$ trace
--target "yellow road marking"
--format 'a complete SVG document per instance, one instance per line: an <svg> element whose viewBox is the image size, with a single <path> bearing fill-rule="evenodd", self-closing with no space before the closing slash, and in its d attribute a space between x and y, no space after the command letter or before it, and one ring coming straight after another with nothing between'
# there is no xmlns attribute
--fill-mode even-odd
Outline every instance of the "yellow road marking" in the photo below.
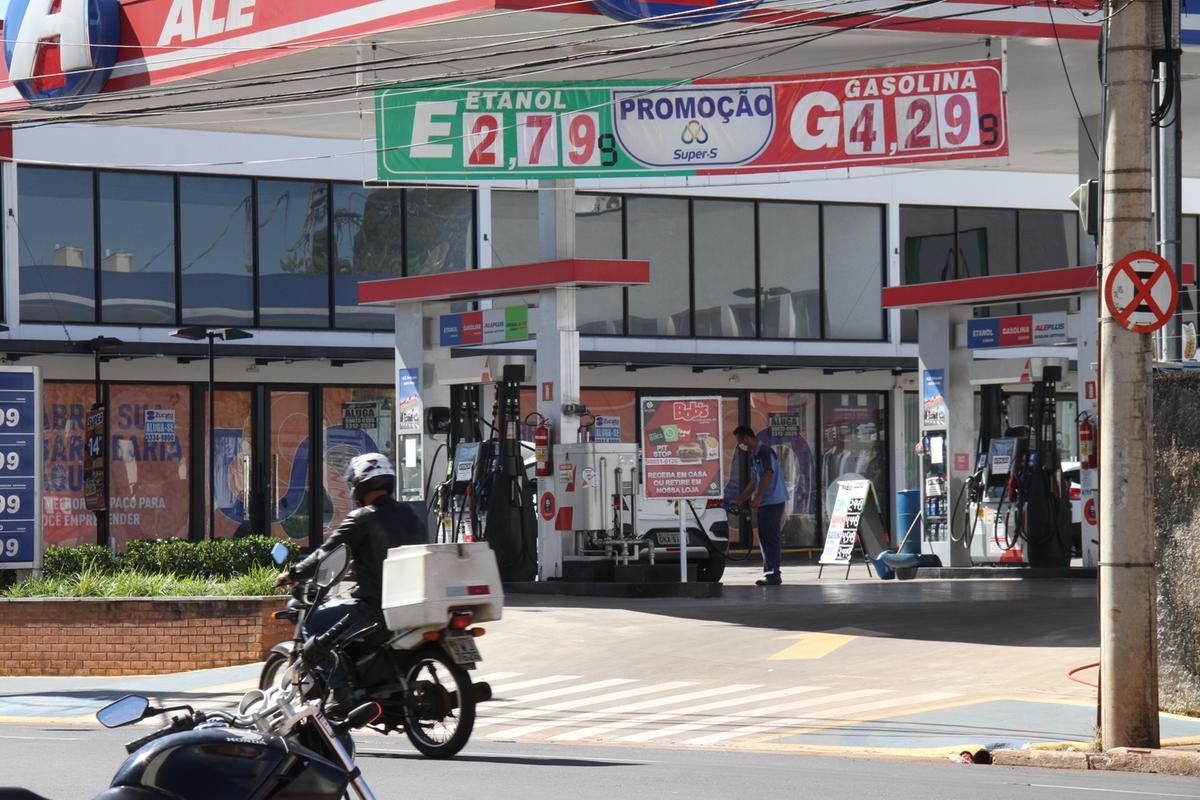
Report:
<svg viewBox="0 0 1200 800"><path fill-rule="evenodd" d="M823 658L859 637L851 635L835 633L802 633L779 638L784 639L800 640L783 650L769 657L769 660L811 660Z"/></svg>

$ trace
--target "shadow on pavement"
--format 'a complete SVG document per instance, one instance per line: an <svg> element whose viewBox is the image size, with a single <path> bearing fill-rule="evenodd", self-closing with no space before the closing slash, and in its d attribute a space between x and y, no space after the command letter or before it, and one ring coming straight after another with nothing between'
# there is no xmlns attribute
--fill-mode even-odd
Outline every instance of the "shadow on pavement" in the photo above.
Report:
<svg viewBox="0 0 1200 800"><path fill-rule="evenodd" d="M778 587L726 586L720 599L665 599L601 598L511 594L505 597L506 606L516 609L623 609L642 613L787 631L837 631L852 627L857 635L932 641L1030 647L1089 647L1098 645L1095 581L1065 579L1061 580L981 581L806 583Z"/></svg>

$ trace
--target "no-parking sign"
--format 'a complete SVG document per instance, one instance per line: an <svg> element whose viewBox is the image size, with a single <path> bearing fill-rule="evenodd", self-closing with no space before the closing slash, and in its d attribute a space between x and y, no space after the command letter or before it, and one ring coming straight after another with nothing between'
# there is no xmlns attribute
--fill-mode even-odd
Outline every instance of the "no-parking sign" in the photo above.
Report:
<svg viewBox="0 0 1200 800"><path fill-rule="evenodd" d="M1138 333L1150 333L1163 327L1175 312L1178 302L1178 282L1174 271L1168 262L1156 253L1145 251L1136 251L1119 260L1110 271L1105 283L1104 295L1106 305L1113 318L1124 328Z"/></svg>

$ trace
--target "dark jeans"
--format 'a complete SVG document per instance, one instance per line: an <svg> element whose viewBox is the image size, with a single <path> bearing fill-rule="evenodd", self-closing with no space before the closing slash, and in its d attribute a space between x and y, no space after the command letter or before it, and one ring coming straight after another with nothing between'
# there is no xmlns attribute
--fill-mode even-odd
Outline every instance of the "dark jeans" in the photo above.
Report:
<svg viewBox="0 0 1200 800"><path fill-rule="evenodd" d="M763 571L765 577L781 578L781 568L782 546L781 533L785 503L779 503L770 505L760 505L757 511L757 517L760 546L763 560Z"/></svg>
<svg viewBox="0 0 1200 800"><path fill-rule="evenodd" d="M376 623L383 623L384 619L381 610L374 604L354 598L327 601L311 613L305 624L306 637L316 636L330 629L344 617L350 615L352 622L342 638ZM341 663L327 676L330 689L339 689L348 686L348 677ZM328 667L322 666L318 668L324 675Z"/></svg>

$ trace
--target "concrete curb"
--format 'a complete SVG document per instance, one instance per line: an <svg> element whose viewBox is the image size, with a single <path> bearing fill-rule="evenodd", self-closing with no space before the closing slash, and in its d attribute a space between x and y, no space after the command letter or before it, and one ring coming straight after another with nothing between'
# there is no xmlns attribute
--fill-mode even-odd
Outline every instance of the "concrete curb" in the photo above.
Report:
<svg viewBox="0 0 1200 800"><path fill-rule="evenodd" d="M1117 748L1103 753L1076 751L1062 751L1029 749L992 751L991 755L992 764L1001 766L1116 771L1161 774L1189 777L1200 777L1200 752L1157 749Z"/></svg>

